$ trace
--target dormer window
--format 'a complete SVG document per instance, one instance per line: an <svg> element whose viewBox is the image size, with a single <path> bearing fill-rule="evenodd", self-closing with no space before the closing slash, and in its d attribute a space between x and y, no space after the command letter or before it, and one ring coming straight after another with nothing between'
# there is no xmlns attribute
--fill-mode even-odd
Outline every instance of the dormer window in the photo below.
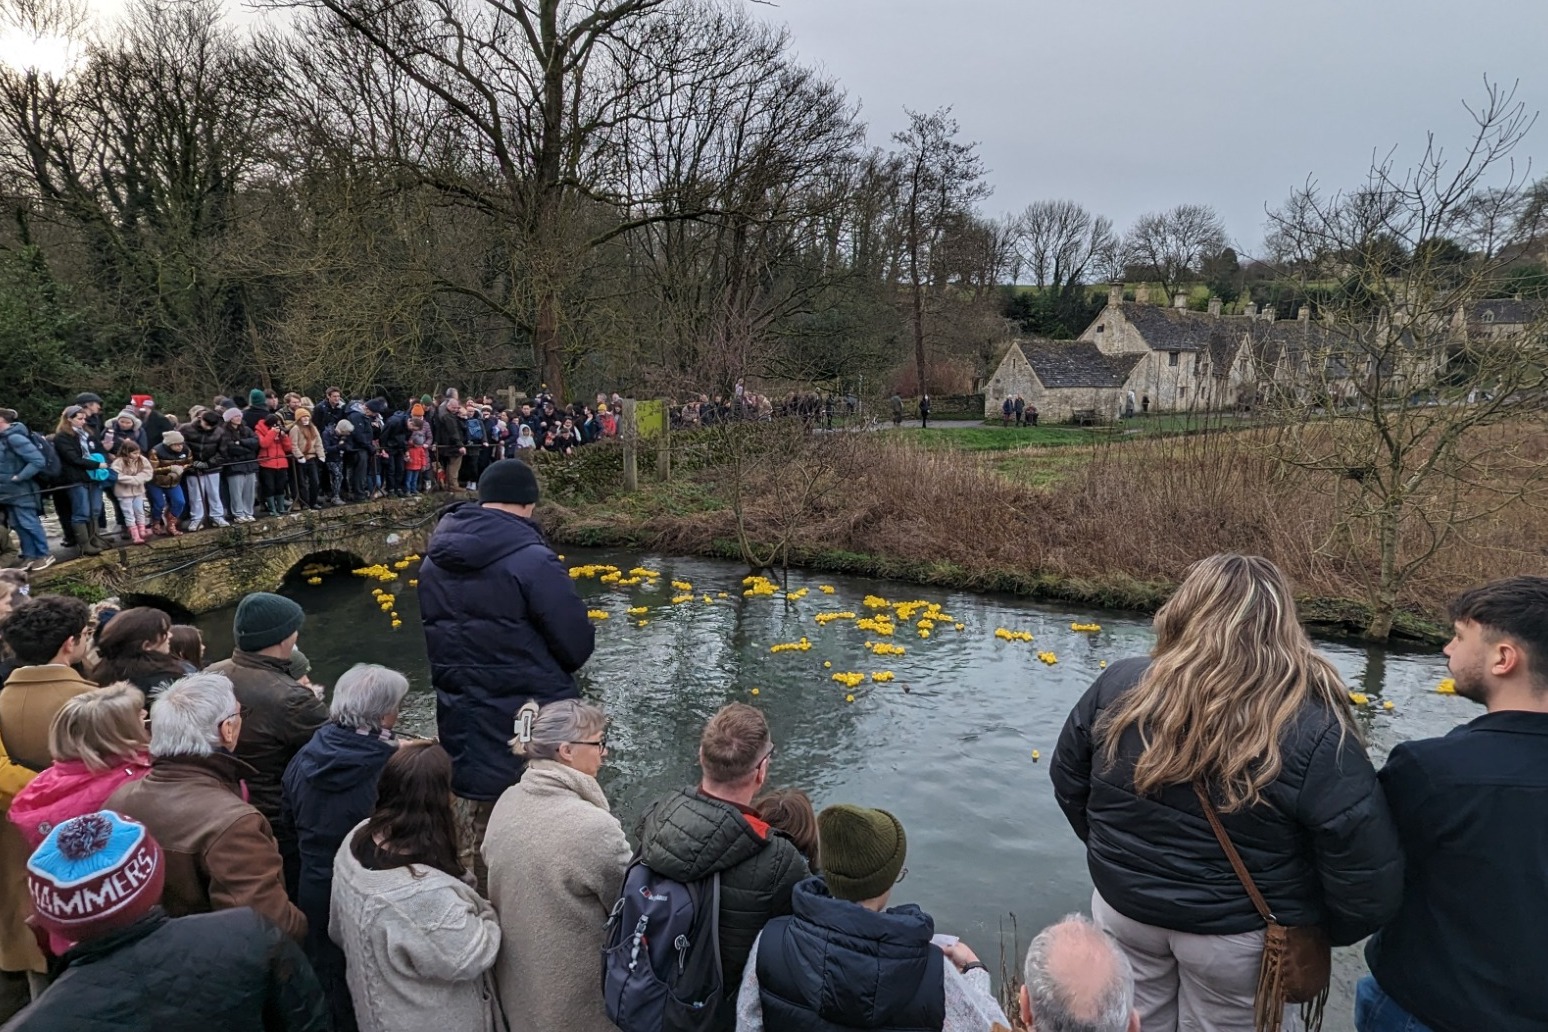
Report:
<svg viewBox="0 0 1548 1032"><path fill-rule="evenodd" d="M1180 351L1172 351L1168 353L1168 367L1178 367L1180 362Z"/></svg>

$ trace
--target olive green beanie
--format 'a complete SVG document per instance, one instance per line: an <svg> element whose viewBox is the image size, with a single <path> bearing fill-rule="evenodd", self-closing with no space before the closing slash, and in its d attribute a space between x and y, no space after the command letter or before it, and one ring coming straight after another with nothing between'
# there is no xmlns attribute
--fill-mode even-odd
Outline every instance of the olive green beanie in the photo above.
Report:
<svg viewBox="0 0 1548 1032"><path fill-rule="evenodd" d="M884 810L864 808L846 804L835 804L822 810L817 819L823 880L834 898L857 902L878 898L886 893L896 882L903 868L906 855L906 839L904 828L894 815Z"/></svg>

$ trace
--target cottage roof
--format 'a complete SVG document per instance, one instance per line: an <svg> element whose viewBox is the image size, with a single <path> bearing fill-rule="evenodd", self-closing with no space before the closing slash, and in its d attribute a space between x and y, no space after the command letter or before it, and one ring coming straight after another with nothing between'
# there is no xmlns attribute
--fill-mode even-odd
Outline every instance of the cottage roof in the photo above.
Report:
<svg viewBox="0 0 1548 1032"><path fill-rule="evenodd" d="M1541 321L1548 317L1548 302L1517 299L1496 299L1472 303L1467 307L1466 318L1469 324L1525 325Z"/></svg>
<svg viewBox="0 0 1548 1032"><path fill-rule="evenodd" d="M1196 351L1202 349L1211 333L1224 317L1175 308L1136 303L1126 303L1121 306L1122 313L1153 351Z"/></svg>
<svg viewBox="0 0 1548 1032"><path fill-rule="evenodd" d="M1095 344L1082 341L1058 341L1041 339L1019 341L1021 350L1044 387L1051 389L1087 387L1120 388L1143 356L1136 354L1108 355L1101 352Z"/></svg>
<svg viewBox="0 0 1548 1032"><path fill-rule="evenodd" d="M1256 320L1251 321L1251 347L1259 362L1270 368L1283 362L1294 367L1304 357L1317 356L1327 364L1326 373L1331 376L1347 376L1344 357L1354 349L1350 341L1323 321L1308 319L1287 319L1278 321Z"/></svg>

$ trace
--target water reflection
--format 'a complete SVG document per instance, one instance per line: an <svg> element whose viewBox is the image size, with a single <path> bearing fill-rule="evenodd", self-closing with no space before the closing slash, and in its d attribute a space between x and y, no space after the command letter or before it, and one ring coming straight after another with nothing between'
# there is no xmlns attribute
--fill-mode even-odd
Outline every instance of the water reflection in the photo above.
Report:
<svg viewBox="0 0 1548 1032"><path fill-rule="evenodd" d="M589 603L612 613L599 627L599 648L582 679L585 691L613 714L612 750L603 783L627 829L654 796L696 779L697 738L705 717L729 700L753 701L767 712L778 746L770 782L804 787L818 806L841 800L892 809L907 827L910 853L906 898L934 913L941 928L963 936L994 966L1001 917L1015 911L1023 942L1043 924L1087 905L1091 893L1082 850L1053 801L1046 769L1066 713L1107 662L1146 651L1152 642L1149 619L853 578L795 575L792 585L812 590L799 602L741 597L742 570L729 562L579 551L568 562L647 566L664 574L659 589L615 592L591 579L578 582ZM330 683L353 662L370 660L402 669L414 685L405 726L433 734L434 715L415 593L405 585L395 590L402 627L394 631L369 594L375 583L344 575L286 588L310 614L300 640L314 663L314 677ZM1360 716L1378 763L1397 741L1443 733L1478 713L1466 701L1432 692L1445 670L1441 656L1324 643L1320 646L1350 686L1395 704L1393 712L1364 706ZM869 636L844 620L819 628L812 618L818 611L862 610L865 595L937 602L967 629L941 624L927 641L901 623L893 640L908 650L901 657L877 657L861 646ZM224 657L231 647L230 610L202 619L212 658ZM851 704L831 673L894 671L894 683L860 685ZM672 578L694 582L695 601L672 605ZM806 635L811 651L770 654L770 645ZM997 641L997 627L1032 632L1032 644ZM1099 622L1100 633L1073 633L1071 622ZM1055 653L1056 665L1037 661L1040 649ZM629 606L648 606L645 616L629 618ZM816 590L824 582L837 588L831 597Z"/></svg>

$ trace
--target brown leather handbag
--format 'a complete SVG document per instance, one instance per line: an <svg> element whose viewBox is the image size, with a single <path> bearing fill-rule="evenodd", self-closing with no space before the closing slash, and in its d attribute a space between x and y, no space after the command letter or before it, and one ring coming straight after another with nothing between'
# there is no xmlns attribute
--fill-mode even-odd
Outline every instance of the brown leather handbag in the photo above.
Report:
<svg viewBox="0 0 1548 1032"><path fill-rule="evenodd" d="M1331 974L1331 945L1325 929L1318 925L1291 927L1278 923L1230 839L1206 791L1196 782L1194 789L1206 817L1243 887L1266 926L1254 1011L1255 1032L1280 1032L1284 1009L1287 1004L1299 1004L1306 1032L1320 1032L1328 994Z"/></svg>

